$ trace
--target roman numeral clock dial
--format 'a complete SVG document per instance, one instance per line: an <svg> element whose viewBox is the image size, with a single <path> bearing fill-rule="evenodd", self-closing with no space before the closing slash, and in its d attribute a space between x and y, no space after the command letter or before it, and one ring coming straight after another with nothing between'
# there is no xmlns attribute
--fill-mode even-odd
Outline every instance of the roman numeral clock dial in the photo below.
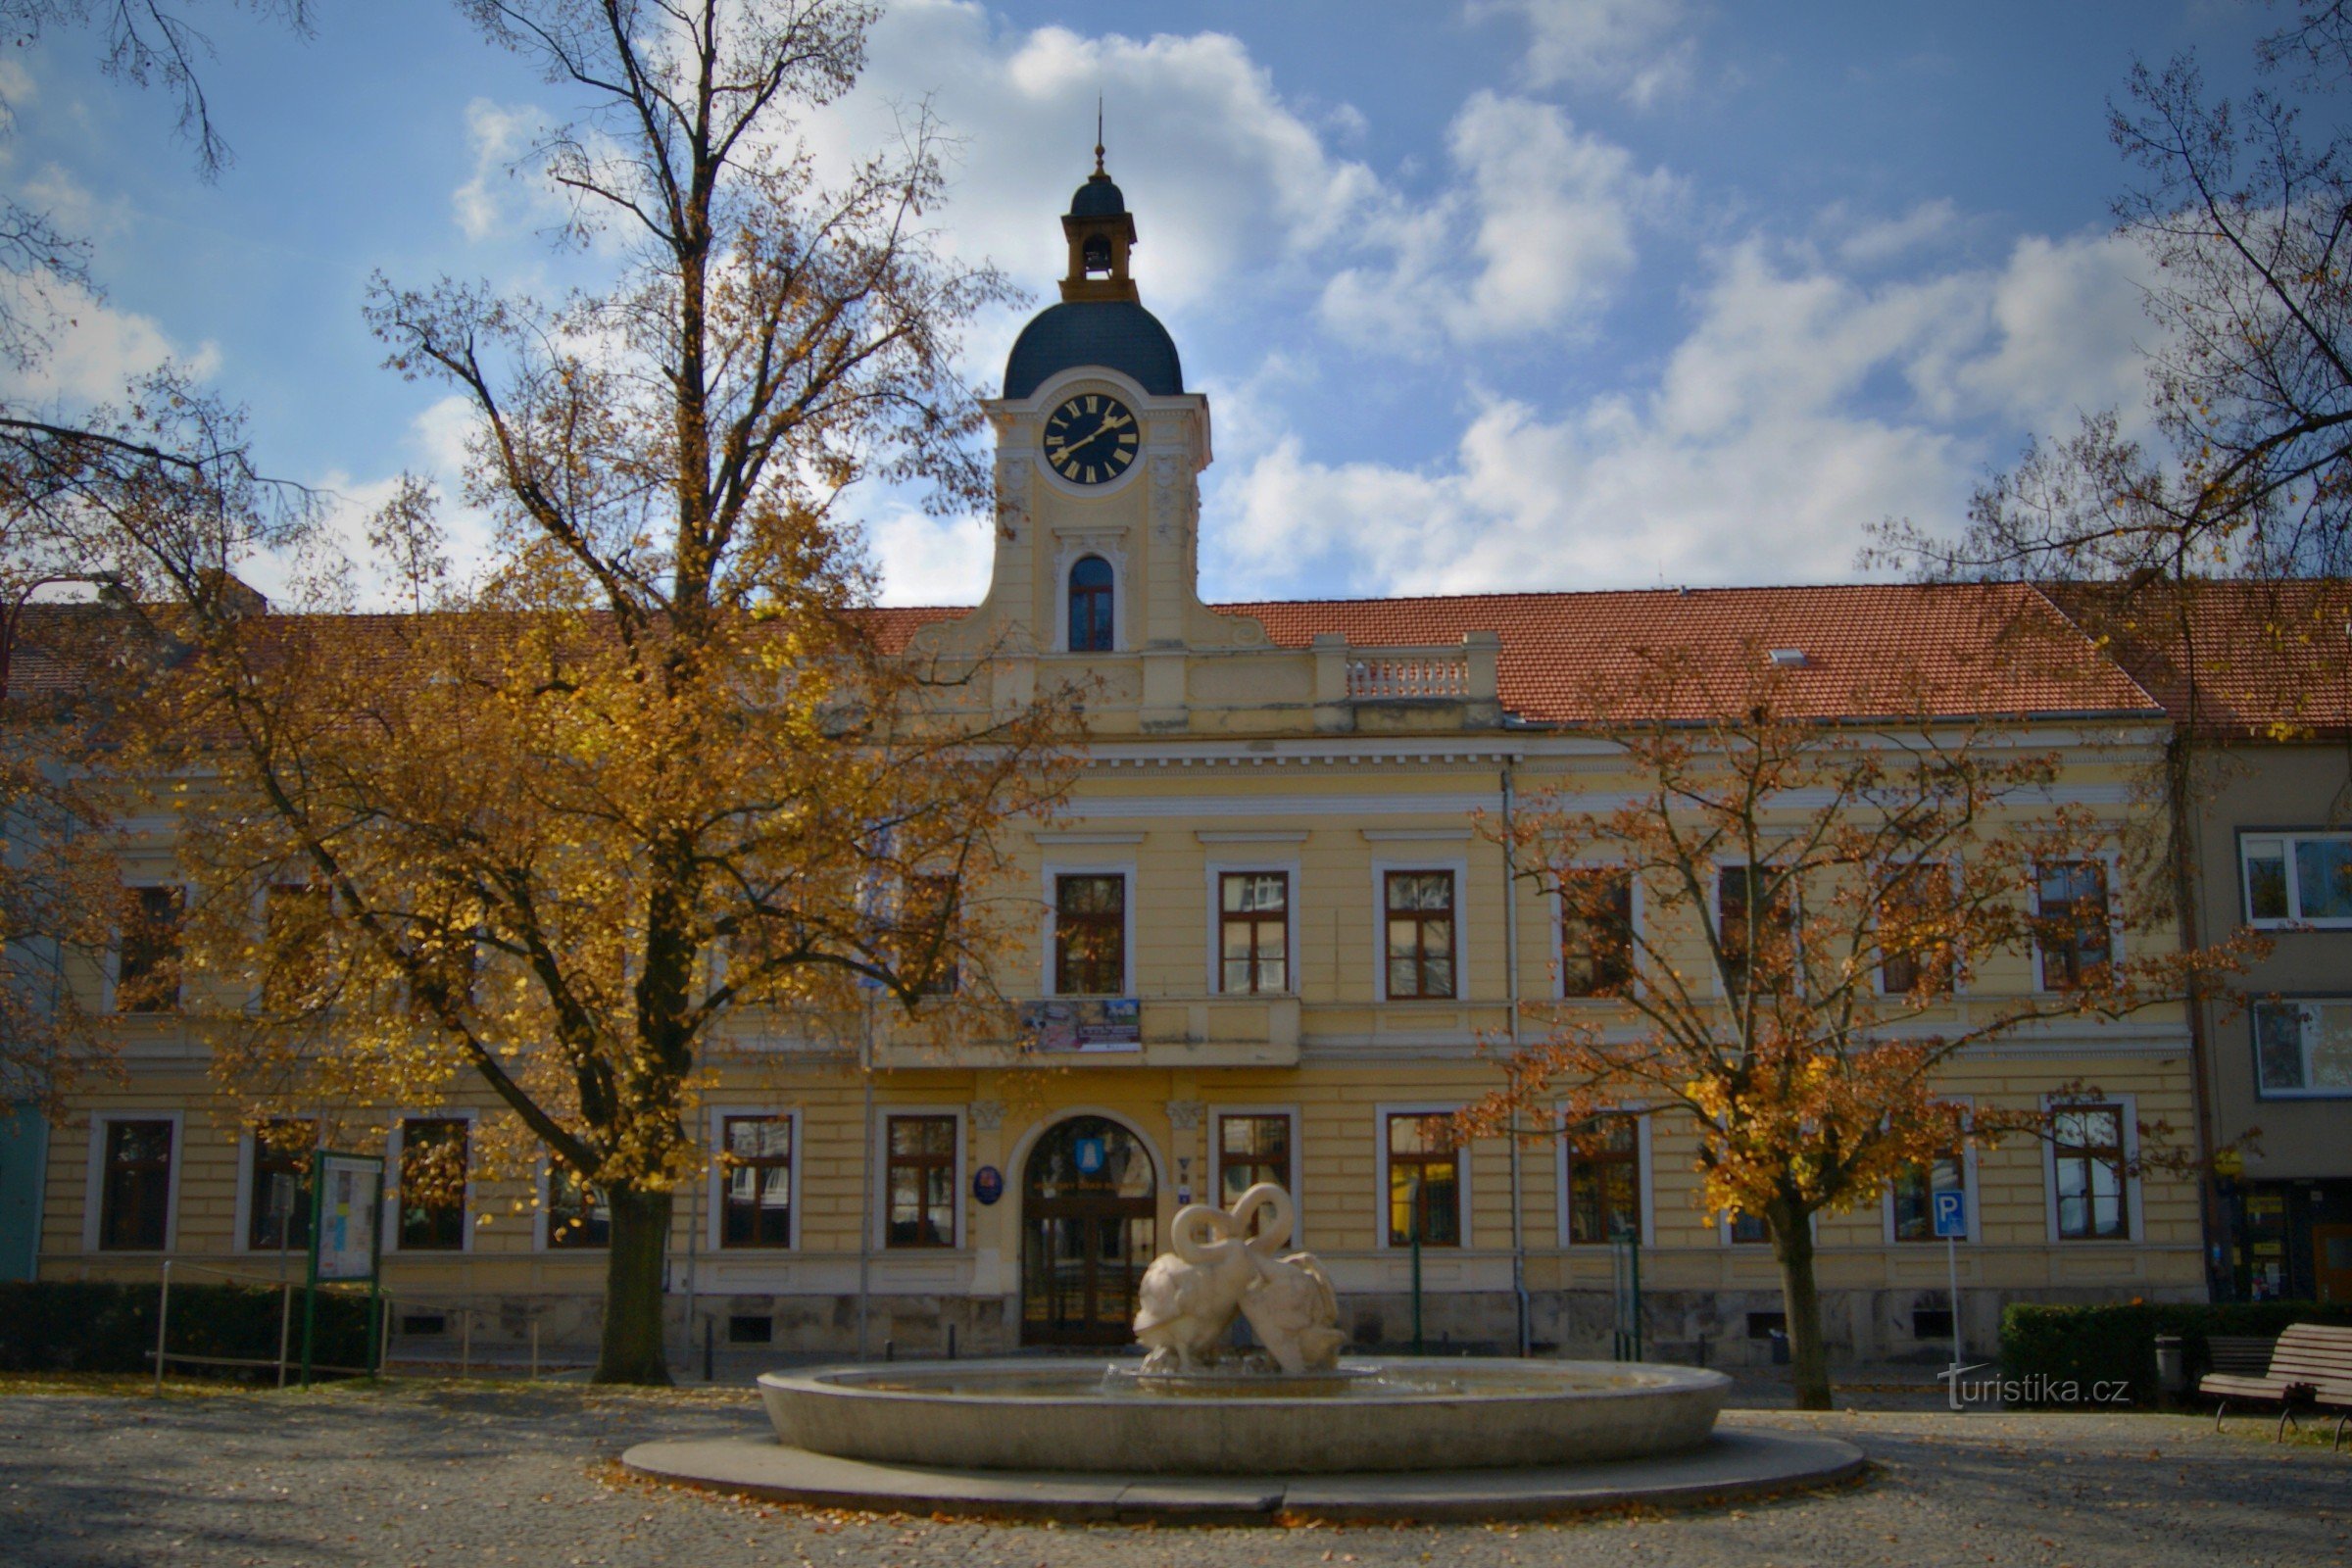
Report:
<svg viewBox="0 0 2352 1568"><path fill-rule="evenodd" d="M1140 447L1137 416L1115 398L1103 394L1077 394L1060 405L1046 422L1042 446L1048 463L1064 480L1083 485L1103 484L1126 472L1136 460Z"/></svg>

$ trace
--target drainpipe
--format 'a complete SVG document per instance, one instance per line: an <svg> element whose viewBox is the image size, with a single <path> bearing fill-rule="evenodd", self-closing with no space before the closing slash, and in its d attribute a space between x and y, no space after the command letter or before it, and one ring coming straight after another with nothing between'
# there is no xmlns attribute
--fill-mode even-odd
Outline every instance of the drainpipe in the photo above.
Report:
<svg viewBox="0 0 2352 1568"><path fill-rule="evenodd" d="M1514 1059L1520 1052L1522 1031L1520 962L1516 894L1516 865L1514 830L1514 783L1511 761L1505 760L1500 777L1505 880L1504 908L1509 1043ZM1512 1249L1512 1285L1515 1302L1516 1354L1528 1356L1531 1345L1531 1305L1525 1277L1526 1251L1524 1227L1522 1152L1515 1108L1509 1112L1506 1127L1509 1148L1510 1210Z"/></svg>

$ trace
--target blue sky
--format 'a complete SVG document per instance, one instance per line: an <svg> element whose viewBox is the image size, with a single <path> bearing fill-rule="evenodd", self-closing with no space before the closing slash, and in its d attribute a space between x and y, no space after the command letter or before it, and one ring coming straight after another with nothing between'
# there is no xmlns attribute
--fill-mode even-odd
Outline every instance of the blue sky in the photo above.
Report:
<svg viewBox="0 0 2352 1568"><path fill-rule="evenodd" d="M896 105L927 95L960 140L956 200L939 219L958 252L995 257L1043 306L1062 261L1057 216L1088 168L1097 92L1108 100L1110 165L1138 218L1137 277L1213 407L1217 460L1204 478L1202 590L1213 598L1823 580L1851 576L1866 525L1890 514L1955 526L1972 481L2012 460L2025 437L2111 404L2139 418L2137 260L2110 231L2107 205L2126 177L2104 123L2131 63L2195 46L2217 87L2247 83L2250 40L2278 24L2278 11L2202 0L2060 5L1707 4L1700 0L1265 0L1147 6L904 0L878 26L860 90L808 126L822 157L871 144ZM407 468L454 486L464 423L438 391L386 373L359 314L369 273L419 284L445 272L543 290L594 278L597 260L550 253L551 198L506 170L533 122L563 100L433 0L318 0L317 37L298 42L230 11L212 16L207 89L238 161L214 184L197 180L164 99L100 77L89 38L62 33L0 62L0 91L18 111L0 175L93 237L104 302L68 301L76 323L31 392L85 398L168 353L191 361L250 411L269 466L335 490L355 519ZM978 518L938 520L878 493L864 513L892 601L971 603L985 588L989 534ZM974 323L971 376L992 392L1023 310Z"/></svg>

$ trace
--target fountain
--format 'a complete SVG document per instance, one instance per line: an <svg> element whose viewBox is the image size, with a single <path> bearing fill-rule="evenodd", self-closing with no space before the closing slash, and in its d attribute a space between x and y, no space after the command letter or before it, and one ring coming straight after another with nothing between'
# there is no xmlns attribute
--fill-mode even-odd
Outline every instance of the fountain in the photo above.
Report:
<svg viewBox="0 0 2352 1568"><path fill-rule="evenodd" d="M1279 1255L1297 1224L1294 1202L1280 1186L1259 1183L1225 1209L1188 1203L1142 1280L1135 1325L1141 1364L1064 1357L834 1367L759 1377L773 1444L646 1444L628 1451L623 1462L652 1476L832 1505L1086 1514L1107 1504L1110 1517L1178 1516L1485 1517L1619 1504L1750 1495L1839 1478L1860 1468L1859 1451L1836 1440L1715 1430L1732 1380L1715 1371L1682 1366L1541 1359L1393 1357L1342 1365L1338 1300L1323 1265L1308 1251ZM1258 1347L1237 1351L1229 1343L1236 1318L1250 1324ZM1234 1493L1225 1511L1202 1499Z"/></svg>

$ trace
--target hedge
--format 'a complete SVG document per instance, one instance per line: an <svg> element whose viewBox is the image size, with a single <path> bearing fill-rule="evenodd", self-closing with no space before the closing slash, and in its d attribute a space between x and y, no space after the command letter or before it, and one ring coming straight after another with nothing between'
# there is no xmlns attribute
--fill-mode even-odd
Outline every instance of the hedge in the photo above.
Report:
<svg viewBox="0 0 2352 1568"><path fill-rule="evenodd" d="M2352 1326L2352 1303L2272 1301L2255 1303L2121 1303L2088 1305L2010 1304L2002 1314L2001 1358L2004 1377L2013 1380L2036 1379L2041 1390L2071 1383L2082 1390L2085 1402L2093 1383L2128 1383L2133 1404L2149 1408L2159 1403L2161 1391L2154 1343L2159 1334L2181 1337L2185 1368L2191 1383L2210 1368L2207 1336L2277 1336L2292 1323L2311 1322Z"/></svg>
<svg viewBox="0 0 2352 1568"><path fill-rule="evenodd" d="M152 1372L160 1290L153 1284L38 1281L0 1283L0 1371ZM279 1346L282 1294L274 1287L175 1283L171 1291L169 1352L275 1360ZM351 1367L368 1364L368 1303L364 1297L321 1292L317 1302L316 1363ZM300 1355L303 1301L296 1292L289 1355ZM258 1371L262 1370L173 1365L172 1373Z"/></svg>

